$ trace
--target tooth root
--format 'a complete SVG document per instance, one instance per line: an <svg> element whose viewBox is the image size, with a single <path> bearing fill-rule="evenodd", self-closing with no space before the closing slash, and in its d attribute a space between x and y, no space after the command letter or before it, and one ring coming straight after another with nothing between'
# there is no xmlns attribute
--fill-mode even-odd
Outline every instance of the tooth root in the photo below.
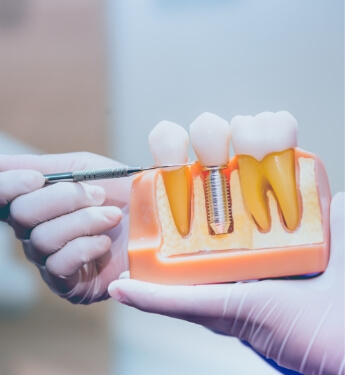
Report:
<svg viewBox="0 0 345 375"><path fill-rule="evenodd" d="M163 171L162 174L169 203L173 218L177 229L182 236L188 235L190 229L191 201L190 172L188 166L171 171Z"/></svg>
<svg viewBox="0 0 345 375"><path fill-rule="evenodd" d="M262 161L258 161L253 157L245 155L239 155L238 160L242 192L246 205L260 228L264 231L269 231L270 227L270 216L267 201L266 193L268 188L272 188L275 194L285 222L287 229L293 231L297 228L299 221L299 212L297 190L295 176L295 170L294 149L289 149L284 151L268 154Z"/></svg>
<svg viewBox="0 0 345 375"><path fill-rule="evenodd" d="M240 181L242 193L246 204L249 210L259 227L265 232L269 231L270 227L270 218L266 195L267 187L267 183L261 167L261 163L251 156L243 155L239 155L238 158Z"/></svg>
<svg viewBox="0 0 345 375"><path fill-rule="evenodd" d="M297 190L295 175L295 164L294 149L289 149L284 151L267 155L263 161L266 177L276 196L287 228L291 231L295 230L297 228L299 221L299 214Z"/></svg>

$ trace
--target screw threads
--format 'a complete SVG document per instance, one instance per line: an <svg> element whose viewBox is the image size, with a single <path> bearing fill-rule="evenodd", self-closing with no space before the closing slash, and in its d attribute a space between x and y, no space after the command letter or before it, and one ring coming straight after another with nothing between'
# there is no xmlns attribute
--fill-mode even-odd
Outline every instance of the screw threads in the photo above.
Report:
<svg viewBox="0 0 345 375"><path fill-rule="evenodd" d="M205 180L206 205L207 209L208 223L215 235L216 234L227 234L232 223L232 219L230 199L230 191L229 184L225 176L221 171L220 168L207 168L208 173Z"/></svg>

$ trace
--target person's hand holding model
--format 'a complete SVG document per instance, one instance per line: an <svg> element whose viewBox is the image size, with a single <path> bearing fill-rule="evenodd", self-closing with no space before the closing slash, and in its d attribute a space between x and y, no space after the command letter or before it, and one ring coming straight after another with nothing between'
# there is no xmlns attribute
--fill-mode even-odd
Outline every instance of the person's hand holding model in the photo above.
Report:
<svg viewBox="0 0 345 375"><path fill-rule="evenodd" d="M63 182L43 187L45 180L42 174L105 167L113 167L120 164L107 158L87 153L38 156L23 155L15 156L0 156L0 212L2 221L7 221L13 228L17 237L22 241L26 257L39 268L42 277L51 289L60 296L74 303L87 304L108 298L107 287L112 280L117 279L120 273L128 269L127 245L128 231L128 203L131 184L131 178L119 180L104 180L91 183L73 183Z"/></svg>
<svg viewBox="0 0 345 375"><path fill-rule="evenodd" d="M328 268L322 275L308 279L272 280L264 280L250 283L242 282L227 284L187 286L167 286L126 279L114 281L109 287L109 294L118 301L141 310L185 320L202 325L216 332L237 337L248 342L259 353L285 367L306 374L343 374L345 370L344 343L344 219L344 193L339 193L332 199L331 210L331 253Z"/></svg>

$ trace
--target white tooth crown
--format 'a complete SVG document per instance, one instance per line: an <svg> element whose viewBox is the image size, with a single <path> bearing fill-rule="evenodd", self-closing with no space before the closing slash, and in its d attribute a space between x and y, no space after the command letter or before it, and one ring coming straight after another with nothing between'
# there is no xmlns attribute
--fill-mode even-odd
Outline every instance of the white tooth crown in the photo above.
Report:
<svg viewBox="0 0 345 375"><path fill-rule="evenodd" d="M188 156L189 136L186 130L178 124L167 121L162 121L150 132L148 140L150 149L157 165L176 164L180 164L187 163L189 159Z"/></svg>
<svg viewBox="0 0 345 375"><path fill-rule="evenodd" d="M255 116L235 116L232 120L230 126L230 132L235 153L239 155L249 155L260 161L267 155L274 152L279 152L291 148L297 147L297 130L298 126L296 120L287 110L274 113L270 112L263 112Z"/></svg>
<svg viewBox="0 0 345 375"><path fill-rule="evenodd" d="M229 125L227 121L216 115L211 113L205 112L198 117L190 126L190 132L192 144L199 161L204 166L219 166L228 164L229 160L229 153L230 131Z"/></svg>

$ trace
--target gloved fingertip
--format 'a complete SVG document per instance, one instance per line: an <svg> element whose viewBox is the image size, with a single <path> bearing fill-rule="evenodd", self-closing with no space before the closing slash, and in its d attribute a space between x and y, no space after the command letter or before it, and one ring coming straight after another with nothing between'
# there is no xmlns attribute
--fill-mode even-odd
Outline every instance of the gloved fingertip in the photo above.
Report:
<svg viewBox="0 0 345 375"><path fill-rule="evenodd" d="M40 172L32 170L24 170L26 171L22 171L21 178L22 176L22 185L26 187L26 192L30 192L34 190L38 189L44 186L45 182L45 178L44 177Z"/></svg>
<svg viewBox="0 0 345 375"><path fill-rule="evenodd" d="M121 289L118 284L118 281L115 281L111 283L108 288L108 292L111 297L117 301L121 303L128 304L128 301L126 297Z"/></svg>
<svg viewBox="0 0 345 375"><path fill-rule="evenodd" d="M331 204L330 210L330 214L331 228L332 236L334 236L334 234L339 232L339 233L343 232L344 224L345 201L345 196L344 192L338 192L333 198Z"/></svg>
<svg viewBox="0 0 345 375"><path fill-rule="evenodd" d="M111 238L108 236L103 234L101 235L95 235L94 238L99 241L97 241L99 246L100 251L109 250L111 246L112 242Z"/></svg>
<svg viewBox="0 0 345 375"><path fill-rule="evenodd" d="M115 206L111 206L110 208L109 206L106 212L106 217L112 222L116 225L121 221L122 217L122 213L121 209Z"/></svg>
<svg viewBox="0 0 345 375"><path fill-rule="evenodd" d="M331 211L334 215L334 211L338 210L337 209L337 207L339 207L339 211L342 215L344 211L345 192L338 192L333 198L331 204Z"/></svg>
<svg viewBox="0 0 345 375"><path fill-rule="evenodd" d="M114 207L115 211L116 209L117 214L121 219L122 217L122 210L118 207Z"/></svg>
<svg viewBox="0 0 345 375"><path fill-rule="evenodd" d="M336 203L344 202L345 196L345 192L341 191L342 192L338 192L334 195L333 200L335 201L339 201Z"/></svg>
<svg viewBox="0 0 345 375"><path fill-rule="evenodd" d="M130 279L130 272L128 271L124 271L126 272L122 272L119 276L119 279Z"/></svg>

